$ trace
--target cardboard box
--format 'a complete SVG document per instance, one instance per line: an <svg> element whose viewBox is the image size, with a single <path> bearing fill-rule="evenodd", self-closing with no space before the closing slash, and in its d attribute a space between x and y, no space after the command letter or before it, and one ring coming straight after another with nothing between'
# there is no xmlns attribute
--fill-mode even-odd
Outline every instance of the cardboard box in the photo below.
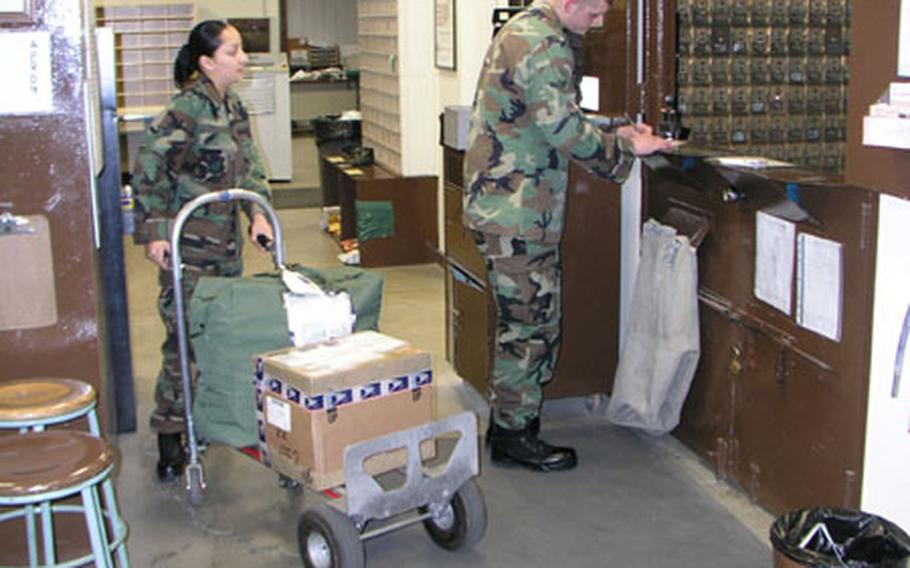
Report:
<svg viewBox="0 0 910 568"><path fill-rule="evenodd" d="M260 445L263 461L278 471L316 490L331 488L344 483L343 458L345 446L424 424L432 420L433 390L430 354L403 341L375 332L363 332L300 349L288 348L255 356L255 382ZM370 458L365 465L369 473L376 474L403 466L407 460L404 448ZM423 459L432 458L435 447L430 441L421 446Z"/></svg>

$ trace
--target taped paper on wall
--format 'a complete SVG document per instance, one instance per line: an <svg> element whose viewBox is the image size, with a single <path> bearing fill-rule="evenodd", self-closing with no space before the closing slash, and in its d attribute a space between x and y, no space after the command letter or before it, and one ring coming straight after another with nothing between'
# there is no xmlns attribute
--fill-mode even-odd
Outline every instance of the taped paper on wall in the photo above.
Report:
<svg viewBox="0 0 910 568"><path fill-rule="evenodd" d="M797 321L799 325L835 341L840 341L842 305L843 275L843 244L809 234L800 234L798 238L798 254Z"/></svg>
<svg viewBox="0 0 910 568"><path fill-rule="evenodd" d="M756 297L788 315L791 315L791 304L795 239L795 224L760 211L756 213L756 240L754 293Z"/></svg>

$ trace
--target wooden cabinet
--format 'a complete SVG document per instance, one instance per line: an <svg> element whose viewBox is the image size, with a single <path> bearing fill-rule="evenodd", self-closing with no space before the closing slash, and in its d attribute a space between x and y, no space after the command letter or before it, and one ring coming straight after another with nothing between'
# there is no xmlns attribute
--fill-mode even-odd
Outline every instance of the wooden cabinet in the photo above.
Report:
<svg viewBox="0 0 910 568"><path fill-rule="evenodd" d="M357 239L361 266L368 267L429 263L438 261L437 198L437 176L397 176L378 166L353 166L340 155L326 156L322 159L322 176L324 196L335 196L340 209L341 225L340 240ZM392 218L392 233L378 238L363 238L363 227L358 227L358 202L385 202L390 206Z"/></svg>
<svg viewBox="0 0 910 568"><path fill-rule="evenodd" d="M570 169L565 231L561 248L563 275L562 286L563 312L561 349L553 379L544 389L546 397L554 398L610 392L618 358L619 260L619 241L620 191L617 185L593 176L574 166ZM457 373L485 395L485 384L492 360L496 312L488 287L485 267L470 234L464 227L462 219L463 180L462 175L463 153L444 146L444 216L447 275L447 354Z"/></svg>
<svg viewBox="0 0 910 568"><path fill-rule="evenodd" d="M496 317L496 310L488 290L486 268L470 233L465 227L462 220L463 180L463 152L443 146L444 160L444 217L446 273L446 316L447 358L452 364L458 374L482 394L487 395L486 382L492 363Z"/></svg>
<svg viewBox="0 0 910 568"><path fill-rule="evenodd" d="M674 434L715 467L718 476L743 488L755 501L776 515L797 508L822 505L858 507L862 470L868 350L876 207L873 192L842 184L813 172L791 169L759 174L715 167L696 157L671 157L660 171L646 170L645 216L665 221L673 208L704 217L711 229L698 249L701 353L699 366ZM841 323L839 339L830 339L797 324L800 234L824 238L840 245L842 254ZM802 210L806 217L793 223L795 255L791 313L781 311L755 297L756 216L759 211L783 211L784 216Z"/></svg>
<svg viewBox="0 0 910 568"><path fill-rule="evenodd" d="M455 263L450 261L447 265L446 286L447 359L451 362L457 373L480 393L487 395L486 381L492 366L493 344L496 319L495 309L485 285L463 270Z"/></svg>

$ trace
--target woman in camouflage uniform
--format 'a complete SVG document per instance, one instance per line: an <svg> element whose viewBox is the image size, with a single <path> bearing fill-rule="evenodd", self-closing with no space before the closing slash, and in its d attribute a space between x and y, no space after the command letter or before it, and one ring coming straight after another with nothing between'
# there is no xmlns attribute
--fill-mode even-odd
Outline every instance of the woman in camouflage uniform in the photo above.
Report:
<svg viewBox="0 0 910 568"><path fill-rule="evenodd" d="M271 197L263 164L252 137L248 115L240 99L229 87L242 79L247 58L239 31L225 22L209 20L196 25L175 59L174 76L180 91L148 128L134 165L132 177L136 198L134 242L144 246L147 258L159 266L159 312L166 328L166 338L162 346L163 362L155 390L156 407L151 417L151 427L158 432L159 459L156 472L162 481L180 478L184 463L182 436L184 421L180 367L177 346L173 282L169 262L171 226L181 207L200 194L234 188L244 188ZM250 222L250 239L258 247L258 237L273 238L272 229L263 210L245 200L241 206L236 202L214 203L198 210L185 225L181 239L185 292L189 296L201 275L238 276L242 274L242 239L238 209L242 208Z"/></svg>

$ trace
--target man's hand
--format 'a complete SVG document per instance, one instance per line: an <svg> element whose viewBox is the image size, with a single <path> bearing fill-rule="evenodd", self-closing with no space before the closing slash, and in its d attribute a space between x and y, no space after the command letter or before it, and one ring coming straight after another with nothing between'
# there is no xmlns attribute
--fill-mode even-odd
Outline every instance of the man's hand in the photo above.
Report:
<svg viewBox="0 0 910 568"><path fill-rule="evenodd" d="M267 250L259 241L259 236L263 236L268 240L265 242L270 242L274 240L273 230L265 215L261 213L255 213L250 226L250 239L257 248L263 252L267 252Z"/></svg>
<svg viewBox="0 0 910 568"><path fill-rule="evenodd" d="M662 138L654 135L651 126L644 124L633 124L620 127L615 133L620 137L632 142L635 155L640 156L648 155L661 150L667 150L673 148L673 141Z"/></svg>
<svg viewBox="0 0 910 568"><path fill-rule="evenodd" d="M169 270L170 268L169 260L170 250L170 243L165 240L156 240L148 242L145 246L145 253L147 258L164 270Z"/></svg>

